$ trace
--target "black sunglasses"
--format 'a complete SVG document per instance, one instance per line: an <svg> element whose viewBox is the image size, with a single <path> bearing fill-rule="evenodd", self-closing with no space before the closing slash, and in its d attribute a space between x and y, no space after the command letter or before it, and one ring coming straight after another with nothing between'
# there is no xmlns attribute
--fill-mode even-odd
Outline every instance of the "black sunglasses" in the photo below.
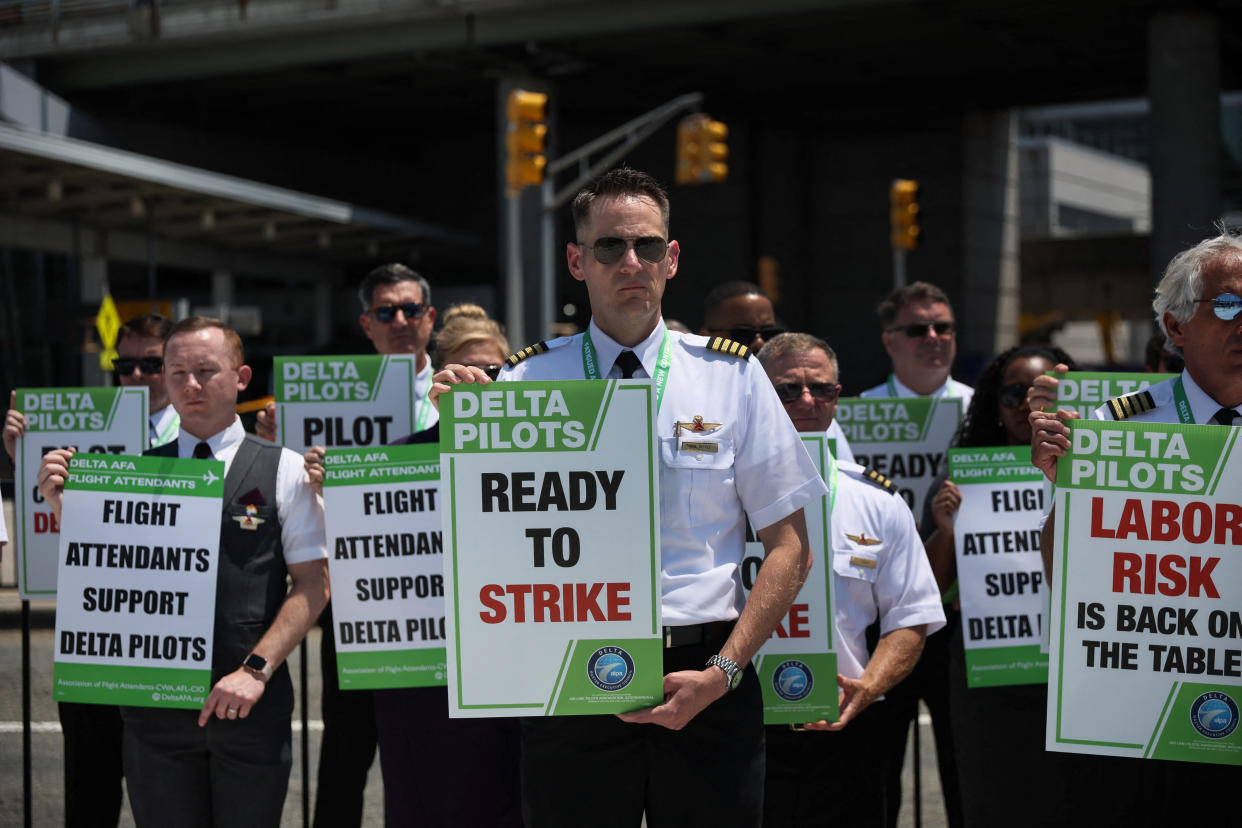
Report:
<svg viewBox="0 0 1242 828"><path fill-rule="evenodd" d="M163 359L159 357L143 357L139 358L129 357L118 357L113 359L113 365L119 375L131 375L136 366L143 375L153 375L163 373Z"/></svg>
<svg viewBox="0 0 1242 828"><path fill-rule="evenodd" d="M1239 313L1242 309L1242 297L1231 293L1223 293L1214 298L1208 299L1195 299L1195 303L1211 302L1216 316L1223 320L1230 321L1238 317Z"/></svg>
<svg viewBox="0 0 1242 828"><path fill-rule="evenodd" d="M604 264L613 264L622 258L631 244L627 239L616 237L601 237L591 245L581 245L590 248L597 262ZM639 258L651 263L658 263L664 260L667 254L668 242L661 237L652 236L633 239L632 245Z"/></svg>
<svg viewBox="0 0 1242 828"><path fill-rule="evenodd" d="M394 320L397 310L401 311L407 320L419 319L425 312L428 306L424 303L405 302L397 305L379 305L372 307L371 312L380 323L389 323Z"/></svg>
<svg viewBox="0 0 1242 828"><path fill-rule="evenodd" d="M1001 405L1008 408L1019 408L1026 400L1027 387L1019 383L1014 383L1002 386L998 390L998 400Z"/></svg>
<svg viewBox="0 0 1242 828"><path fill-rule="evenodd" d="M712 329L713 331L726 333L729 339L744 344L748 345L757 337L761 337L765 342L787 331L784 327L774 325L758 327L739 325L730 328Z"/></svg>
<svg viewBox="0 0 1242 828"><path fill-rule="evenodd" d="M917 338L927 336L930 331L934 331L937 336L944 336L953 334L955 329L954 322L927 322L925 323L913 323L901 326L894 326L887 329L889 333L902 332L908 337Z"/></svg>
<svg viewBox="0 0 1242 828"><path fill-rule="evenodd" d="M481 365L467 362L466 367L475 367L483 370L490 380L495 380L503 367L501 364L491 364Z"/></svg>
<svg viewBox="0 0 1242 828"><path fill-rule="evenodd" d="M814 383L779 383L774 386L780 399L784 403L796 402L801 399L804 389L808 391L813 399L834 402L838 399L841 388L840 384L822 382Z"/></svg>

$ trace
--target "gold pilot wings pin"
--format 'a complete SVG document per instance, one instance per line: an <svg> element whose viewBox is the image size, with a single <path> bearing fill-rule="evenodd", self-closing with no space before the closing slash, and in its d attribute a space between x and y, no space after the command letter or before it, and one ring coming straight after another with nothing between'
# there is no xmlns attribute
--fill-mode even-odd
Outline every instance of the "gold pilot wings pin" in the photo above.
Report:
<svg viewBox="0 0 1242 828"><path fill-rule="evenodd" d="M705 434L721 427L724 423L716 422L706 422L702 415L695 415L689 422L675 421L675 435L678 439L680 451L700 453L718 453L719 445L713 442L689 440L683 439L683 434Z"/></svg>

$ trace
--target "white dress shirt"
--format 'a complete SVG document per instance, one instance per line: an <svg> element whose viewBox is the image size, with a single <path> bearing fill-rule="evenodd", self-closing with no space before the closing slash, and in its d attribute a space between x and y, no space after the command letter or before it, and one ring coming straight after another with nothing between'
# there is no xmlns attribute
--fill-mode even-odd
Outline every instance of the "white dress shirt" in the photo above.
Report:
<svg viewBox="0 0 1242 828"><path fill-rule="evenodd" d="M281 535L285 565L327 558L327 551L322 501L311 488L304 467L303 458L287 448L282 448L277 472L276 487L276 506L281 525ZM212 450L213 458L224 463L226 477L245 435L240 419L235 418L229 427L211 436L205 441ZM181 430L177 435L178 456L190 459L201 439Z"/></svg>
<svg viewBox="0 0 1242 828"><path fill-rule="evenodd" d="M930 394L926 395L920 395L900 381L895 374L890 374L889 379L879 385L861 392L858 396L863 398L914 397L924 396L933 397L960 398L962 402L962 409L963 415L968 408L974 392L973 388L957 381L951 377L947 378L944 384Z"/></svg>
<svg viewBox="0 0 1242 828"><path fill-rule="evenodd" d="M737 618L744 603L739 568L744 553L745 515L756 529L768 527L828 492L759 362L708 350L709 337L671 332L671 367L657 421L661 506L661 605L664 625L685 625ZM547 342L548 351L528 358L501 372L500 380L568 380L585 378L582 351L582 334ZM633 350L644 366L640 376L653 376L666 329L661 319L652 334L632 349L623 348L591 322L589 329L602 375L610 379L621 376L614 360L622 350ZM715 454L681 450L675 422L691 423L696 416L715 427L694 434L694 441L718 444Z"/></svg>

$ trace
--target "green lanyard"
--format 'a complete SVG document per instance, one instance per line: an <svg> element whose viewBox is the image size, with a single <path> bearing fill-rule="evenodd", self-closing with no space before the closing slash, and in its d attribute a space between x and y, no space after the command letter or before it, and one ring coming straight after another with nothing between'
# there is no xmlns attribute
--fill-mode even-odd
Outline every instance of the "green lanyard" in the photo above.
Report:
<svg viewBox="0 0 1242 828"><path fill-rule="evenodd" d="M1174 383L1174 388L1175 406L1179 419L1182 424L1195 424L1194 416L1184 390L1182 379L1179 375Z"/></svg>
<svg viewBox="0 0 1242 828"><path fill-rule="evenodd" d="M174 415L166 426L157 436L152 444L152 448L164 445L172 441L176 436L179 430L180 422L179 414L174 413Z"/></svg>
<svg viewBox="0 0 1242 828"><path fill-rule="evenodd" d="M422 400L421 400L416 418L415 428L415 432L419 432L425 430L428 426L432 407L432 403L430 397L430 390L434 380L430 371Z"/></svg>
<svg viewBox="0 0 1242 828"><path fill-rule="evenodd" d="M838 464L830 451L828 455L829 479L828 481L830 490L829 497L829 515L833 514L838 487Z"/></svg>
<svg viewBox="0 0 1242 828"><path fill-rule="evenodd" d="M655 372L653 378L657 396L657 410L659 410L667 383L668 376L671 365L671 338L666 328L658 355ZM582 345L583 370L586 379L601 379L596 352L592 342L589 330L583 334Z"/></svg>
<svg viewBox="0 0 1242 828"><path fill-rule="evenodd" d="M895 383L895 375L890 373L887 379L887 388L890 397L899 397L900 395ZM955 396L951 386L947 386L946 392L943 396L947 398L954 398Z"/></svg>

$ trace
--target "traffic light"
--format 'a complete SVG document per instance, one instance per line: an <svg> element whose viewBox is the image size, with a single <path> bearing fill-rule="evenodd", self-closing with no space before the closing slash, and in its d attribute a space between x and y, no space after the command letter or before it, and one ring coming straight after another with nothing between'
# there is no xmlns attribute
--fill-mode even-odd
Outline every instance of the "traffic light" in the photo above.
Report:
<svg viewBox="0 0 1242 828"><path fill-rule="evenodd" d="M507 154L506 179L509 190L515 192L529 186L537 186L543 183L547 160L545 155L547 130L545 113L547 100L547 94L518 89L509 92L507 104L507 131L506 138Z"/></svg>
<svg viewBox="0 0 1242 828"><path fill-rule="evenodd" d="M727 139L728 127L722 122L713 120L702 114L695 114L682 119L678 126L677 139L676 180L679 184L722 182L727 179L728 167L726 163L728 155Z"/></svg>
<svg viewBox="0 0 1242 828"><path fill-rule="evenodd" d="M919 184L916 180L902 179L893 179L890 189L891 224L891 243L894 249L914 250L917 246L921 232L919 222Z"/></svg>

